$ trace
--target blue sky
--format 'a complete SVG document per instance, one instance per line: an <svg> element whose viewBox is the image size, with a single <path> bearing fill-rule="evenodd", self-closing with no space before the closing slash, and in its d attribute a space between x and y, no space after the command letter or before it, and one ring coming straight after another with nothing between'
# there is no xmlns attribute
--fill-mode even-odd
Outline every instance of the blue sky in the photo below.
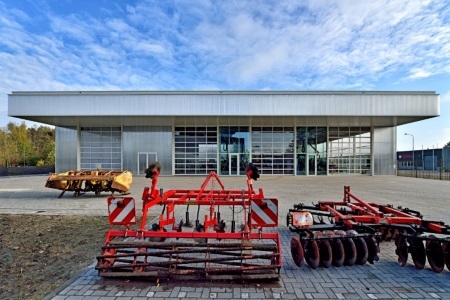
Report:
<svg viewBox="0 0 450 300"><path fill-rule="evenodd" d="M250 1L210 0L149 1L71 0L0 0L0 128L10 121L19 123L23 120L7 117L7 94L14 91L73 90L332 90L435 91L441 95L440 117L398 127L398 150L412 150L412 138L404 133L414 134L415 149L439 147L450 141L450 4L448 0L370 1L340 0L281 1L255 0Z"/></svg>

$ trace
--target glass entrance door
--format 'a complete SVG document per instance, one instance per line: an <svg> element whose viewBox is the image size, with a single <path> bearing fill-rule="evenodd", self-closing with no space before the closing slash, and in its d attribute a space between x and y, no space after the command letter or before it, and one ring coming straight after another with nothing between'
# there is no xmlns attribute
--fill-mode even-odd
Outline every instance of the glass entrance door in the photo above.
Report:
<svg viewBox="0 0 450 300"><path fill-rule="evenodd" d="M157 161L157 153L155 152L138 152L137 159L137 174L145 174L145 169L147 169L149 164Z"/></svg>
<svg viewBox="0 0 450 300"><path fill-rule="evenodd" d="M230 153L229 156L229 175L239 175L239 153Z"/></svg>
<svg viewBox="0 0 450 300"><path fill-rule="evenodd" d="M317 155L315 154L308 154L308 175L313 175L313 176L317 175Z"/></svg>

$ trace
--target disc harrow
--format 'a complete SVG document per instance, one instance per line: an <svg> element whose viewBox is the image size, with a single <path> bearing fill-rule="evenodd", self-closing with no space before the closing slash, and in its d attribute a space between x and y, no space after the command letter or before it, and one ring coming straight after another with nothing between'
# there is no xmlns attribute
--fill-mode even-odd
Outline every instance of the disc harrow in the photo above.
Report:
<svg viewBox="0 0 450 300"><path fill-rule="evenodd" d="M433 271L438 273L443 271L445 266L450 270L450 247L449 226L439 221L424 220L421 212L405 208L366 202L357 197L350 192L350 186L345 186L344 191L344 197L342 201L320 201L316 204L311 205L297 204L287 213L286 222L291 232L298 234L291 239L291 253L294 263L300 267L305 263L312 269L319 267L363 265L368 262L372 264L379 259L378 253L380 252L379 242L394 240L399 264L403 267L407 264L409 253L416 268L423 269L427 261Z"/></svg>
<svg viewBox="0 0 450 300"><path fill-rule="evenodd" d="M263 280L273 281L279 279L281 266L280 243L279 233L262 231L264 227L278 227L278 199L265 198L261 188L257 194L253 189L251 179L247 183L247 190L226 190L215 172L211 172L198 190L178 189L165 191L156 189L160 166L152 163L146 177L152 178L152 185L144 189L142 197L143 202L141 223L135 230L130 226L136 224L134 199L130 197L108 197L109 220L112 225L124 225L125 229L109 230L97 261L96 269L102 277L138 277L166 279L178 278L186 280L227 280L240 281ZM189 207L197 207L197 216L194 224L190 220ZM181 206L186 207L185 219L178 219L177 209ZM158 215L155 221L147 222L149 215ZM207 212L201 219L200 215L201 211ZM162 208L162 213L153 213ZM127 220L120 219L127 214Z"/></svg>

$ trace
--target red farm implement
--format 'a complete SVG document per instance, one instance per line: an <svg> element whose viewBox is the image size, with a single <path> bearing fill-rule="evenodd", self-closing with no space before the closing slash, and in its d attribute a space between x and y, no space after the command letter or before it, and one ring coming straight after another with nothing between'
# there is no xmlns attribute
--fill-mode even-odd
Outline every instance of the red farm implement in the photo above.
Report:
<svg viewBox="0 0 450 300"><path fill-rule="evenodd" d="M427 259L432 270L436 272L442 272L445 264L450 271L450 249L449 226L439 221L424 220L422 215L417 211L405 208L366 202L357 197L350 192L350 187L346 186L344 190L344 197L342 201L320 201L316 204L310 205L297 204L287 213L287 225L291 231L299 234L291 239L291 254L296 265L301 266L306 262L308 266L312 268L348 265L371 263L378 260L379 246L380 241L387 240L394 240L399 264L403 267L407 262L409 253L415 266L420 269L424 268Z"/></svg>
<svg viewBox="0 0 450 300"><path fill-rule="evenodd" d="M214 172L209 175L198 190L178 189L165 191L155 188L160 170L156 167L149 177L153 179L151 188L146 187L142 195L143 205L142 219L138 228L132 230L131 225L136 223L134 199L130 197L112 197L108 199L110 224L124 225L125 229L108 231L101 253L97 258L96 268L103 277L175 278L191 280L231 280L238 281L261 280L278 280L281 266L280 240L279 233L263 232L263 227L278 227L278 199L266 198L261 189L256 193L249 182L247 190L227 190ZM197 208L197 217L193 225L189 219L189 208L193 206ZM176 209L181 206L186 207L184 220L179 218L180 212ZM147 222L150 215L159 215L151 222ZM154 211L163 209L159 214Z"/></svg>

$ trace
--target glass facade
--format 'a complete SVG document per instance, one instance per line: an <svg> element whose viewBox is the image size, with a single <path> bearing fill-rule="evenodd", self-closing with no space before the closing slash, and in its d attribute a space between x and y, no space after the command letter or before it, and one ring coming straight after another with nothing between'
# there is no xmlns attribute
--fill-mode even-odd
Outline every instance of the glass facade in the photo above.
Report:
<svg viewBox="0 0 450 300"><path fill-rule="evenodd" d="M176 126L174 133L175 159L175 175L194 174L208 174L212 171L217 172L217 127L198 127L194 126L190 127L182 127Z"/></svg>
<svg viewBox="0 0 450 300"><path fill-rule="evenodd" d="M161 175L206 175L213 171L221 175L245 175L245 166L251 161L263 175L299 175L356 174L371 174L372 141L370 127L341 127L307 126L299 127L277 126L174 126L131 126L122 128L118 127L82 127L79 132L80 142L79 150L81 170L118 170L127 169L138 175L142 175L149 163L158 160L163 166ZM76 131L59 129L58 133L60 138L67 133Z"/></svg>
<svg viewBox="0 0 450 300"><path fill-rule="evenodd" d="M249 161L250 151L250 134L248 126L221 126L219 130L220 139L219 150L220 175L245 175L245 169L246 165Z"/></svg>
<svg viewBox="0 0 450 300"><path fill-rule="evenodd" d="M369 127L329 127L329 174L337 174L341 173L350 174L370 174L371 162L371 136Z"/></svg>
<svg viewBox="0 0 450 300"><path fill-rule="evenodd" d="M259 170L261 174L294 174L294 127L252 127L251 136L251 161Z"/></svg>
<svg viewBox="0 0 450 300"><path fill-rule="evenodd" d="M81 170L122 170L122 146L121 137L122 135L120 127L82 127L80 131L80 166Z"/></svg>
<svg viewBox="0 0 450 300"><path fill-rule="evenodd" d="M297 149L296 154L297 164L296 175L327 175L327 127L313 127L296 127L296 134L297 138L296 141Z"/></svg>

